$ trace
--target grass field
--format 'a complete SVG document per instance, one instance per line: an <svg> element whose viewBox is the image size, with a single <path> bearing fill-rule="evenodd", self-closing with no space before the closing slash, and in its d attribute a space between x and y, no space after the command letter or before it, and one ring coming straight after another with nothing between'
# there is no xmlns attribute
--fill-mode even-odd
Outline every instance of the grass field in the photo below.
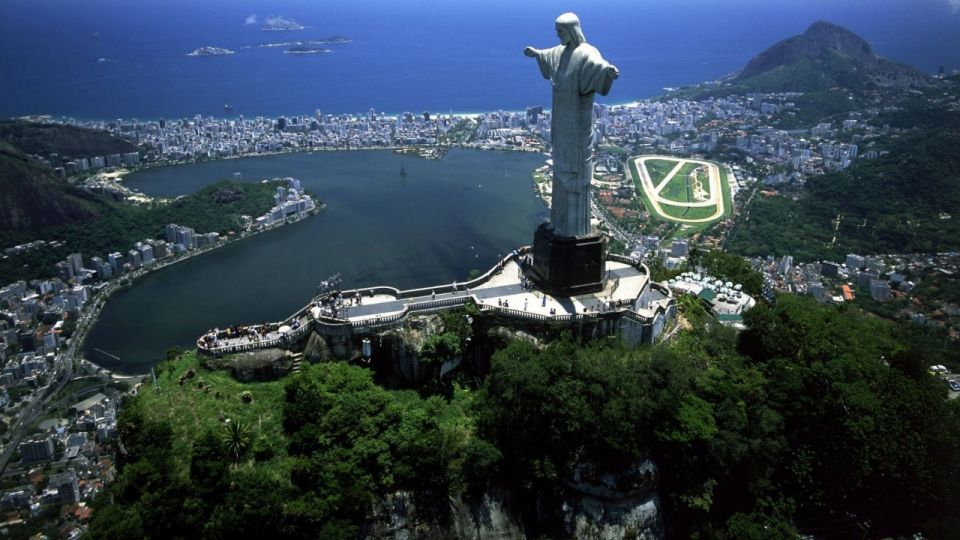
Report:
<svg viewBox="0 0 960 540"><path fill-rule="evenodd" d="M651 219L665 221L678 224L666 237L686 237L706 229L716 222L702 223L686 223L682 220L707 218L715 213L716 207L698 207L688 208L660 203L663 215L656 213L648 194L644 191L636 162L629 160L629 166L635 180L636 192L645 208L649 211ZM687 202L692 195L692 184L689 191L687 184L688 174L699 166L693 163L686 163L677 173L659 194L661 198L682 203ZM663 179L676 166L676 162L659 159L651 159L646 161L647 168L654 186ZM726 169L719 165L721 192L725 209L722 218L731 216L733 206L729 188ZM700 178L706 195L709 196L711 192L707 175L703 173Z"/></svg>
<svg viewBox="0 0 960 540"><path fill-rule="evenodd" d="M650 175L651 181L654 186L658 185L669 173L676 165L676 163L671 161L655 159L646 161L646 168Z"/></svg>
<svg viewBox="0 0 960 540"><path fill-rule="evenodd" d="M195 352L187 352L178 358L160 365L157 370L158 392L150 385L145 384L136 398L144 405L143 410L155 419L169 421L174 433L174 457L181 465L178 470L189 471L192 441L208 430L220 435L224 429L224 419L229 418L232 422L241 421L251 427L253 444L261 437L281 444L273 444L274 455L270 460L257 465L274 469L284 477L288 477L289 463L282 426L283 405L285 398L285 381L253 383L241 383L232 378L227 371L203 369ZM191 368L196 375L179 385L180 377ZM248 390L253 396L251 403L245 403L241 397Z"/></svg>
<svg viewBox="0 0 960 540"><path fill-rule="evenodd" d="M732 215L733 205L732 197L729 182L729 177L725 167L720 166L721 190L724 206L724 212L723 217L725 218Z"/></svg>
<svg viewBox="0 0 960 540"><path fill-rule="evenodd" d="M693 163L687 163L673 176L668 184L663 189L660 193L661 197L667 200L682 202L691 202L692 192L692 186L689 185L689 174L699 166Z"/></svg>

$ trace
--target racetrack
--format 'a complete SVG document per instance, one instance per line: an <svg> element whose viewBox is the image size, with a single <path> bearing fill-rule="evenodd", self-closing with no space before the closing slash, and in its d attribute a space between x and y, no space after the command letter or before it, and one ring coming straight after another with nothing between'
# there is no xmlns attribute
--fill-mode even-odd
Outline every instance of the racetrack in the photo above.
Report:
<svg viewBox="0 0 960 540"><path fill-rule="evenodd" d="M681 223L696 224L708 223L720 219L726 211L723 195L722 178L718 164L701 160L657 155L650 155L631 158L631 162L635 168L629 168L632 174L639 174L639 183L650 203L652 212L667 220ZM700 191L701 195L706 190L706 200L691 200L689 182L685 200L678 200L667 198L662 195L664 191L681 169L688 164L694 164L705 169L707 173L709 189ZM676 162L676 164L665 177L654 183L646 163L651 160ZM697 208L710 208L714 210L708 217L688 218L678 216L670 211L665 210L664 206L671 209L678 208L682 210Z"/></svg>

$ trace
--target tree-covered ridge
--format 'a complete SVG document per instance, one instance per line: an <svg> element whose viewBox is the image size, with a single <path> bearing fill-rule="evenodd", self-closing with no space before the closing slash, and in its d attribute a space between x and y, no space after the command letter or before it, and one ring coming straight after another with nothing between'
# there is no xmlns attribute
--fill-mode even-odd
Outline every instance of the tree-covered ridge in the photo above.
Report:
<svg viewBox="0 0 960 540"><path fill-rule="evenodd" d="M529 535L563 536L562 508L574 469L583 464L617 475L650 457L657 465L666 533L672 537L731 538L792 537L798 530L843 536L867 527L871 535L925 533L933 538L948 537L960 512L960 407L946 399L945 387L926 373L925 352L893 323L863 315L859 310L819 306L812 299L788 296L755 308L744 317L749 329L740 335L715 324L694 299L681 304L692 327L668 345L630 349L606 340L583 345L568 338L540 347L515 341L494 354L476 386L464 387L437 380L426 386L448 388L426 398L411 390L388 390L376 384L369 369L338 363L313 364L283 383L241 384L200 368L192 354L162 368L159 394L146 387L122 415L120 477L98 500L90 534L95 538L246 537L269 533L272 538L355 537L365 531L373 503L398 490L410 491L441 515L449 497L475 497L494 488L518 494L516 510ZM190 415L156 406L174 396L189 396ZM252 404L271 403L283 413L263 414ZM192 368L197 376L176 384ZM230 430L236 421L248 427Z"/></svg>
<svg viewBox="0 0 960 540"><path fill-rule="evenodd" d="M5 241L0 246L9 247L5 242L15 238L31 238L45 228L56 226L82 224L97 218L99 211L95 196L74 187L48 169L30 160L23 152L0 140L0 240Z"/></svg>
<svg viewBox="0 0 960 540"><path fill-rule="evenodd" d="M0 141L6 142L24 152L45 157L54 152L62 157L77 158L99 156L111 154L134 152L138 150L137 146L129 141L106 132L63 124L50 124L17 120L0 120Z"/></svg>
<svg viewBox="0 0 960 540"><path fill-rule="evenodd" d="M99 219L77 226L48 227L35 235L0 234L0 245L7 246L38 238L63 241L62 247L34 250L22 255L0 261L0 284L16 280L53 276L55 263L71 253L80 252L86 257L97 255L104 257L112 251L126 252L138 241L163 238L165 225L172 223L193 228L199 233L216 232L223 234L241 230L239 216L246 215L256 217L268 211L274 203L277 182L259 183L248 183L224 180L206 187L195 194L180 197L169 203L156 203L149 206L135 206L112 202L102 198L90 196L99 215Z"/></svg>
<svg viewBox="0 0 960 540"><path fill-rule="evenodd" d="M873 160L860 160L847 170L809 178L798 201L781 195L757 199L748 209L749 219L743 219L737 232L728 245L731 251L747 255L790 254L799 260L812 261L823 259L841 260L846 253L895 253L956 251L960 246L960 215L956 215L960 204L960 155L956 151L956 142L960 136L960 115L944 111L936 127L920 130L889 141L889 154Z"/></svg>

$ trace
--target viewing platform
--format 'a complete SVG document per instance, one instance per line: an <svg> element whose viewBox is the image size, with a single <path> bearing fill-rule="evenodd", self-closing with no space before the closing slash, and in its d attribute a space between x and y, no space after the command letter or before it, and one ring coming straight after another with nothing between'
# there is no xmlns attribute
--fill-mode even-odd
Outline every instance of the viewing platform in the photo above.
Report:
<svg viewBox="0 0 960 540"><path fill-rule="evenodd" d="M629 326L625 339L634 342L652 342L659 336L667 320L671 318L676 308L672 295L666 287L651 282L647 267L628 258L615 255L608 256L604 286L601 291L568 297L551 295L540 290L528 277L531 256L529 247L511 253L481 277L462 283L457 282L404 291L382 286L347 290L321 295L288 319L280 322L212 330L197 340L198 351L215 356L256 349L282 346L296 342L311 330L326 336L364 335L399 327L411 315L428 314L473 303L483 312L513 319L547 323L556 322L587 321L603 325L605 334L619 332Z"/></svg>

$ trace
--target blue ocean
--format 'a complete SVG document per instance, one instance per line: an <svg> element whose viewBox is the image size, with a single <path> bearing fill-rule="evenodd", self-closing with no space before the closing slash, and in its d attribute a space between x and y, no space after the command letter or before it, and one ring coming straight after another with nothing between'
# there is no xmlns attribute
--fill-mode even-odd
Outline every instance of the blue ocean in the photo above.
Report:
<svg viewBox="0 0 960 540"><path fill-rule="evenodd" d="M942 65L948 70L960 67L960 15L957 0L638 0L602 2L484 0L395 2L368 0L233 1L5 0L0 7L0 117L42 114L90 119L184 117L198 114L214 116L304 114L318 110L335 113L375 110L389 112L515 110L536 104L549 105L549 92L532 61L520 53L525 45L544 47L556 44L552 21L564 10L579 13L587 37L623 74L605 103L623 103L660 94L662 89L714 79L736 69L772 43L803 31L813 20L826 19L846 27L866 38L880 54L933 73ZM242 48L274 42L317 40L336 35L347 36L351 43L330 46L331 54L284 54L284 48ZM283 16L307 27L300 31L268 32L260 29L269 16ZM185 54L204 45L236 50L229 56L191 57Z"/></svg>

